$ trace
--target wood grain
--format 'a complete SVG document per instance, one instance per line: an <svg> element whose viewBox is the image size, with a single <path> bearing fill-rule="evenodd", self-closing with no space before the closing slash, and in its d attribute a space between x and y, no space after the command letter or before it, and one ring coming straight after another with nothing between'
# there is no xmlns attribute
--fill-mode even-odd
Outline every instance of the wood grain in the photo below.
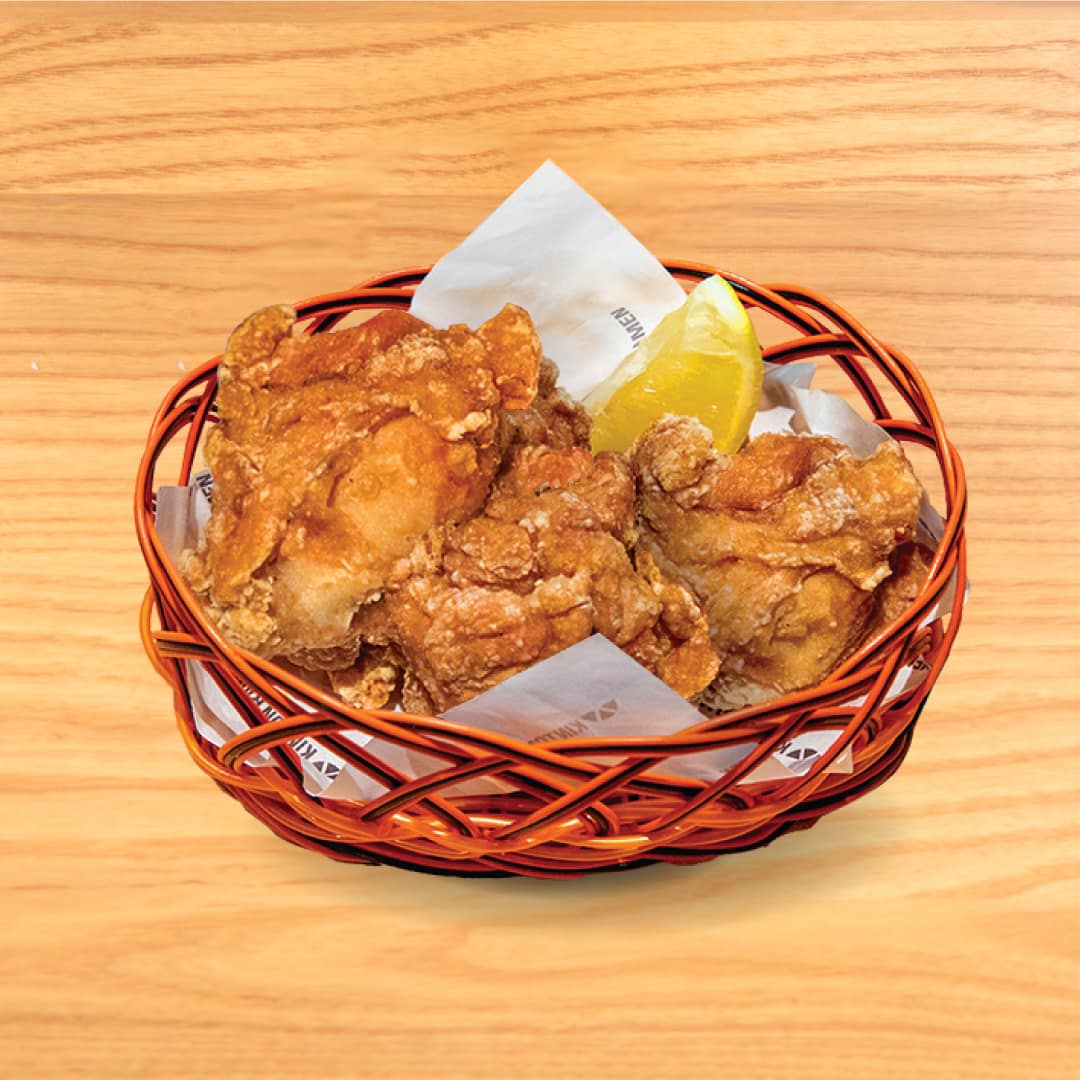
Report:
<svg viewBox="0 0 1080 1080"><path fill-rule="evenodd" d="M15 1077L675 1077L679 1076L1059 1078L1076 1073L1080 1008L1080 789L1067 762L1076 754L1080 433L1074 418L1080 278L1080 8L1066 5L15 5L0 8L0 468L6 502L0 547L3 728L0 1014L5 1074ZM180 370L219 352L226 331L254 306L333 290L373 273L434 259L454 244L545 157L555 158L660 254L709 260L762 281L799 281L831 295L921 364L969 470L972 596L959 640L900 773L876 794L772 848L693 869L657 869L578 883L467 882L340 866L284 845L214 789L184 755L165 690L139 651L134 618L146 581L131 528L130 489L150 414Z"/></svg>

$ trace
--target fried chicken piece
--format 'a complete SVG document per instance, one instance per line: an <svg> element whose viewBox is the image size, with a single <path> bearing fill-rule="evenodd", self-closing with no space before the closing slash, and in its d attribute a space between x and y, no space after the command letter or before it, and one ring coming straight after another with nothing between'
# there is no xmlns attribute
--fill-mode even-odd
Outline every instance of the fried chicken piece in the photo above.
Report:
<svg viewBox="0 0 1080 1080"><path fill-rule="evenodd" d="M505 410L528 407L537 387L541 347L527 312L509 305L474 332L461 325L440 332L404 312L387 311L356 328L308 337L294 332L295 312L284 306L264 309L247 318L232 334L219 369L218 423L209 433L205 453L215 481L211 518L200 551L184 555L182 569L194 589L203 596L223 633L237 644L267 656L285 656L302 665L344 668L356 658L357 636L351 622L360 607L379 596L390 568L432 525L466 519L483 505L498 466Z"/></svg>
<svg viewBox="0 0 1080 1080"><path fill-rule="evenodd" d="M899 617L911 606L927 577L934 552L920 543L914 542L901 545L890 556L891 575L876 589L874 610L867 633L868 638L874 636Z"/></svg>
<svg viewBox="0 0 1080 1080"><path fill-rule="evenodd" d="M405 712L421 716L432 716L436 711L435 703L415 673L405 667L404 672L401 700L402 708Z"/></svg>
<svg viewBox="0 0 1080 1080"><path fill-rule="evenodd" d="M639 548L634 553L634 561L639 573L649 585L660 605L660 616L635 638L622 646L626 652L684 697L691 698L700 691L702 684L715 677L720 663L710 640L707 619L700 605L689 590L663 575L649 551Z"/></svg>
<svg viewBox="0 0 1080 1080"><path fill-rule="evenodd" d="M532 446L516 448L482 514L464 523L435 530L394 571L384 601L368 614L365 637L394 643L406 661L405 707L419 712L441 711L468 699L597 631L605 635L687 697L708 685L718 669L703 613L685 590L666 579L646 555L639 573L626 548L634 540L634 488L624 457L610 454L593 455L584 448L553 449Z"/></svg>
<svg viewBox="0 0 1080 1080"><path fill-rule="evenodd" d="M815 436L761 435L731 458L715 451L709 431L696 420L668 415L642 435L631 452L640 501L641 546L651 553L662 571L691 590L705 608L721 671L701 701L716 712L753 704L818 683L863 641L875 612L876 591L891 573L890 558L897 546L915 536L920 487L898 443L886 441L866 460L858 460L837 440Z"/></svg>
<svg viewBox="0 0 1080 1080"><path fill-rule="evenodd" d="M557 449L563 449L576 446L587 447L590 439L591 419L583 405L558 386L559 370L554 362L546 357L541 361L537 394L530 406L508 413L507 437L508 444L541 445Z"/></svg>
<svg viewBox="0 0 1080 1080"><path fill-rule="evenodd" d="M385 708L400 690L403 677L403 663L397 651L391 647L368 646L362 650L355 664L348 669L329 671L329 681L334 691L350 705L356 708Z"/></svg>

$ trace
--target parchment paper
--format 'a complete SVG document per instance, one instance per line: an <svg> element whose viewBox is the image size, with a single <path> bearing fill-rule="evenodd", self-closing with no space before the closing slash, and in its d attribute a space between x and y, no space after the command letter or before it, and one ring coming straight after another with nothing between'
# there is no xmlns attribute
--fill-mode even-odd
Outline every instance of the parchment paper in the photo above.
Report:
<svg viewBox="0 0 1080 1080"><path fill-rule="evenodd" d="M529 310L547 356L559 364L562 386L577 399L604 379L661 318L684 301L683 289L625 227L551 161L546 162L457 247L440 260L417 290L411 306L412 313L440 328L463 322L475 327L510 302Z"/></svg>

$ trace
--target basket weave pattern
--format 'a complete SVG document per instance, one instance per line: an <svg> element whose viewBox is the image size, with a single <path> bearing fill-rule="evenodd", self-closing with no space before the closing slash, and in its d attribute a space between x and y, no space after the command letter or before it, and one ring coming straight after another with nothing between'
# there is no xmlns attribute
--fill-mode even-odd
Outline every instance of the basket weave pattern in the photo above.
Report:
<svg viewBox="0 0 1080 1080"><path fill-rule="evenodd" d="M166 445L184 440L179 484L187 484L203 428L213 419L218 357L196 369L169 391L154 419L137 479L135 525L152 580L140 616L142 639L154 667L173 689L178 727L193 758L208 775L278 835L335 859L470 876L516 875L568 877L659 862L692 863L766 843L787 830L804 828L873 789L895 772L908 750L914 726L957 633L966 578L964 524L966 493L962 462L949 441L929 390L915 367L901 353L882 344L842 310L805 288L764 286L724 273L748 307L757 307L790 327L796 336L765 351L766 359L777 363L831 356L856 387L876 422L894 438L929 448L936 456L945 490L945 530L926 582L912 606L815 688L707 720L676 735L650 738L572 739L533 745L432 717L384 710L358 710L222 639L170 561L154 528L156 463ZM308 333L326 332L356 309L406 308L424 269L379 278L354 289L295 306ZM294 741L311 737L387 790L372 801L323 800L305 793ZM216 748L198 734L184 674L184 660L201 660L251 729ZM804 732L827 728L844 733L802 776L743 787L738 782L789 740ZM740 764L712 783L666 775L664 765L673 756L748 743L759 744ZM354 730L438 758L446 767L413 780L343 734ZM446 797L445 792L466 780L486 775L511 782L510 794ZM918 656L928 669L924 681L890 701L883 700L898 671ZM910 418L895 418L888 411L874 379L891 383L911 412ZM716 272L709 267L682 263L667 268L688 286ZM956 584L950 608L928 626L919 626L952 580ZM847 747L852 750L852 773L826 772ZM269 721L248 693L253 690L282 716ZM246 762L265 751L273 764L256 768Z"/></svg>

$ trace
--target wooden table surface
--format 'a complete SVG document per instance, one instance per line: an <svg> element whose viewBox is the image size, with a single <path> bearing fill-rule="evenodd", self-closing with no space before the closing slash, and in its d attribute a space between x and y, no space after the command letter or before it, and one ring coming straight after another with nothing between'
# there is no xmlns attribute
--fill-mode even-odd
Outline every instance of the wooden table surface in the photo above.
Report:
<svg viewBox="0 0 1080 1080"><path fill-rule="evenodd" d="M0 551L2 830L0 1005L4 1074L13 1077L790 1077L1066 1077L1080 1061L1080 795L1073 763L1080 748L1077 359L1080 282L1080 8L1039 4L939 6L207 6L11 5L0 8L0 456L5 504ZM658 868L571 883L452 880L336 864L276 840L194 768L176 734L169 695L140 651L135 616L147 582L129 512L134 472L153 409L180 371L215 354L235 322L255 306L336 290L373 273L437 259L548 156L558 161L658 253L710 261L762 281L800 281L832 296L922 366L969 470L971 596L961 634L899 774L868 798L766 849L690 869Z"/></svg>

